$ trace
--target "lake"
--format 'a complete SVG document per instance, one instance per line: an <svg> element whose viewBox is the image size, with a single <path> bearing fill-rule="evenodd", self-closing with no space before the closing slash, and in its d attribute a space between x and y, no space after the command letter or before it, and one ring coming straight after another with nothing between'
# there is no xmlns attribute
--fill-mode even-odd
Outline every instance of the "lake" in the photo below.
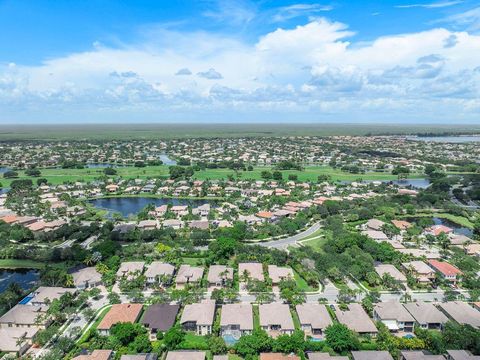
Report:
<svg viewBox="0 0 480 360"><path fill-rule="evenodd" d="M0 174L2 174L12 169L9 169L11 168L6 167L0 167Z"/></svg>
<svg viewBox="0 0 480 360"><path fill-rule="evenodd" d="M94 199L89 201L92 205L98 208L107 210L112 213L119 212L122 216L127 217L130 215L135 215L148 205L153 204L157 207L162 205L166 205L170 204L175 205L188 205L195 207L208 203L212 203L212 200L188 199L166 198L131 197L119 197L115 198L106 198Z"/></svg>
<svg viewBox="0 0 480 360"><path fill-rule="evenodd" d="M430 184L430 180L423 178L419 179L412 179L398 180L394 180L391 182L402 187L412 186L412 187L416 188L423 189L427 188Z"/></svg>
<svg viewBox="0 0 480 360"><path fill-rule="evenodd" d="M164 165L176 165L177 163L176 161L170 158L169 157L168 155L164 154L163 154L159 156L160 160L162 161Z"/></svg>
<svg viewBox="0 0 480 360"><path fill-rule="evenodd" d="M365 180L362 182L367 183L377 182L388 183L392 183L397 185L401 187L408 187L410 186L416 188L422 189L426 188L430 185L430 181L428 179L422 178L418 178L420 179L416 179L394 180ZM340 183L345 184L349 184L353 182L351 181L340 181Z"/></svg>
<svg viewBox="0 0 480 360"><path fill-rule="evenodd" d="M480 142L480 135L466 136L468 135L461 135L459 136L433 136L419 137L415 136L407 137L407 140L420 141L427 142L450 143L461 143L476 142Z"/></svg>
<svg viewBox="0 0 480 360"><path fill-rule="evenodd" d="M0 269L0 293L6 290L10 283L17 283L22 288L26 290L30 289L35 285L39 278L39 271L32 269Z"/></svg>

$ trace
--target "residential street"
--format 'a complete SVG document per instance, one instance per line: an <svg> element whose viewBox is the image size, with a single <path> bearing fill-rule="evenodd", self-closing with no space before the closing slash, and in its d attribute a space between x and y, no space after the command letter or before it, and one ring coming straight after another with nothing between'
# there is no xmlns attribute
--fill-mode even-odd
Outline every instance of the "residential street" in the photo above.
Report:
<svg viewBox="0 0 480 360"><path fill-rule="evenodd" d="M297 244L297 242L309 236L315 232L321 227L321 223L317 222L304 231L295 235L285 238L277 240L270 241L268 242L258 243L258 245L273 248L281 249L285 249L289 246L293 246Z"/></svg>

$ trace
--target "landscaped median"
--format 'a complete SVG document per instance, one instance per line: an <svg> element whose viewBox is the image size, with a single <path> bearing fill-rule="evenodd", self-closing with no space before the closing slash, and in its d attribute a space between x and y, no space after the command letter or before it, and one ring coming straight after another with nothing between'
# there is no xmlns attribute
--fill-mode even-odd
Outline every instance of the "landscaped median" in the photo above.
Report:
<svg viewBox="0 0 480 360"><path fill-rule="evenodd" d="M99 324L108 312L112 306L112 305L108 304L97 310L96 314L93 320L88 323L82 330L80 338L77 341L78 345L84 342L88 339L89 335L89 333L92 329L95 330Z"/></svg>

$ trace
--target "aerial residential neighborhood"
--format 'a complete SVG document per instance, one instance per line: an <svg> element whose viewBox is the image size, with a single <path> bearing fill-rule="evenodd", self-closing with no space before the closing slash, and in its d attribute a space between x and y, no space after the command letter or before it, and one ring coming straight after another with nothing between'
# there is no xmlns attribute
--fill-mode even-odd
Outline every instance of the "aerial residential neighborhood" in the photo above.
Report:
<svg viewBox="0 0 480 360"><path fill-rule="evenodd" d="M480 360L480 4L474 0L317 1L313 0L121 0L0 0L0 325L0 360Z"/></svg>
<svg viewBox="0 0 480 360"><path fill-rule="evenodd" d="M106 162L100 167L89 167L89 161L110 161L111 159L47 154L50 143L35 145L36 153L43 152L57 163L34 166L41 174L28 175L29 161L20 167L7 156L15 147L3 154L5 191L0 196L1 263L14 267L3 275L24 278L26 283L6 285L2 294L1 337L0 349L7 357L107 359L149 358L214 359L224 356L242 358L281 358L300 355L312 359L333 354L355 358L366 356L404 358L436 356L451 359L442 349L454 351L462 340L450 337L468 331L470 344L477 342L480 325L479 230L478 202L460 197L458 189L469 195L478 183L455 159L445 167L441 144L394 137L388 146L385 138L349 138L351 149L364 142L379 150L356 164L355 174L346 168L353 159L334 149L346 146L343 138L288 137L288 145L259 158L270 160L261 164L250 157L204 158L205 152L189 153L180 150L206 146L203 138L178 148L173 140L139 142L132 163ZM264 139L241 141L216 139L215 149L227 144L229 149L257 155ZM329 142L330 146L325 158L288 157L293 148ZM438 149L438 154L423 160L410 152L419 145ZM440 336L445 347L435 348L433 336ZM56 172L74 175L58 183ZM75 159L77 171L61 165ZM476 352L474 345L462 345L464 351ZM131 148L125 143L117 143L116 149ZM469 143L460 143L458 152L465 150ZM80 144L69 144L73 155ZM159 158L170 160L171 165L162 165ZM134 178L125 170L144 174ZM341 335L349 345L339 346ZM154 164L143 153L158 159ZM92 146L85 142L82 152Z"/></svg>

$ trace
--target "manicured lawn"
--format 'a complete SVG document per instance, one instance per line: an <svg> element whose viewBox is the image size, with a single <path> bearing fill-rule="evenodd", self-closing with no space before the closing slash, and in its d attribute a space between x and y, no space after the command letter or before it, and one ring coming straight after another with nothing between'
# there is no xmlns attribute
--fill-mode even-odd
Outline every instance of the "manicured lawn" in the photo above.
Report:
<svg viewBox="0 0 480 360"><path fill-rule="evenodd" d="M295 310L291 310L291 313L295 329L299 330L300 328L301 330L301 325L296 311Z"/></svg>
<svg viewBox="0 0 480 360"><path fill-rule="evenodd" d="M294 278L298 287L300 290L308 292L314 291L317 290L309 286L307 282L294 270Z"/></svg>
<svg viewBox="0 0 480 360"><path fill-rule="evenodd" d="M320 228L311 234L300 240L302 241L312 239L317 237L323 234L323 230L324 229Z"/></svg>
<svg viewBox="0 0 480 360"><path fill-rule="evenodd" d="M228 360L242 360L244 359L239 356L235 354L228 354Z"/></svg>
<svg viewBox="0 0 480 360"><path fill-rule="evenodd" d="M282 171L285 179L291 174L297 175L300 181L317 181L318 175L329 175L333 181L354 181L359 179L368 180L396 180L397 176L386 173L371 172L364 174L352 174L327 166L307 166L304 171L288 170ZM65 169L52 168L54 169L41 169L41 177L46 179L53 184L61 184L65 182L86 181L91 181L104 175L103 168ZM168 178L169 174L169 166L165 165L151 166L140 168L131 166L116 168L117 172L117 176L128 179L138 178L142 179L153 178ZM193 178L202 180L207 179L225 179L230 175L236 176L235 171L228 169L206 169L194 173ZM257 180L261 179L261 172L265 170L273 171L271 167L256 167L251 171L242 171L238 172L240 178ZM24 171L18 171L19 175L19 179L32 179L35 183L36 179L25 175ZM3 185L8 187L13 179L2 179ZM412 174L410 178L422 177L423 176Z"/></svg>
<svg viewBox="0 0 480 360"><path fill-rule="evenodd" d="M109 306L107 307L101 311L98 317L89 329L88 331L83 334L77 342L79 344L80 344L86 341L88 337L90 332L96 330L99 324L106 315L111 308L111 306Z"/></svg>
<svg viewBox="0 0 480 360"><path fill-rule="evenodd" d="M359 179L368 180L396 180L398 176L385 173L370 172L365 174L353 174L345 172L339 169L335 169L328 166L309 166L304 169L304 171L290 170L281 171L285 179L291 174L296 174L299 181L317 181L319 175L329 175L333 181L354 181ZM232 169L207 169L195 173L194 177L201 180L227 178L228 175L233 175L235 178L237 174ZM258 180L262 179L261 175L262 171L267 170L272 171L273 169L269 167L256 167L251 171L242 171L238 172L240 178ZM421 177L421 175L412 175L411 178Z"/></svg>
<svg viewBox="0 0 480 360"><path fill-rule="evenodd" d="M47 264L47 263L36 261L31 260L13 259L0 259L0 268L7 269L23 268L28 269L43 269ZM48 265L61 267L64 265L60 264L50 263Z"/></svg>
<svg viewBox="0 0 480 360"><path fill-rule="evenodd" d="M311 247L318 252L323 252L323 244L328 240L324 237L318 237L313 239L304 241L303 240L302 245Z"/></svg>
<svg viewBox="0 0 480 360"><path fill-rule="evenodd" d="M190 348L207 349L208 347L206 337L197 335L193 333L188 332L185 336L184 340L180 346L180 348L181 348L183 344L185 348Z"/></svg>
<svg viewBox="0 0 480 360"><path fill-rule="evenodd" d="M253 315L254 325L254 329L259 330L260 328L259 312L259 308L258 305L254 305L252 306L253 310Z"/></svg>
<svg viewBox="0 0 480 360"><path fill-rule="evenodd" d="M186 264L193 266L195 266L200 265L200 266L204 264L204 259L202 258L195 258L183 257L182 260L183 263Z"/></svg>

